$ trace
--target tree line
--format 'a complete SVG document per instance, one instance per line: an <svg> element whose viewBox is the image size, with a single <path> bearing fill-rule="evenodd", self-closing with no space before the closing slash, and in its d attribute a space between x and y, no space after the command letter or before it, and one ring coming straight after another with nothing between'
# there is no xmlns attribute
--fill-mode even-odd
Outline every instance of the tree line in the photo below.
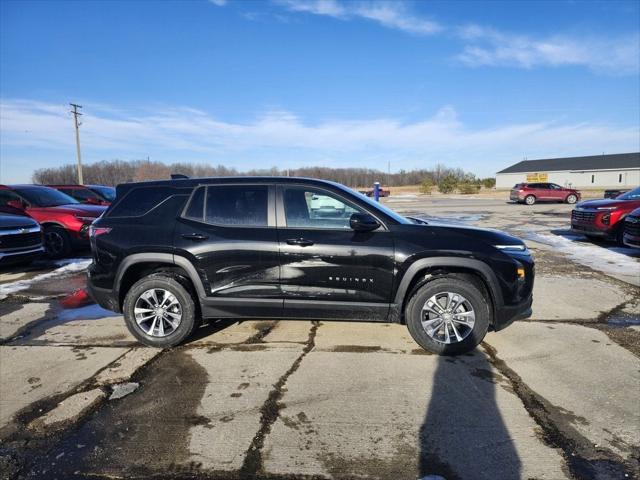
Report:
<svg viewBox="0 0 640 480"><path fill-rule="evenodd" d="M254 169L243 171L222 165L214 166L182 162L167 164L161 162L145 160L126 161L120 160L106 160L83 166L83 178L85 183L112 186L122 183L151 180L168 179L173 174L182 174L192 177L257 176L295 176L316 178L335 181L351 187L360 187L369 186L378 181L383 185L392 187L423 184L440 185L445 178L450 184L452 179L461 184L472 180L480 184L480 180L473 175L459 168L450 168L440 164L430 169L399 170L399 172L389 173L377 169L359 168L332 168L316 166L291 169L281 169L274 167L267 169ZM74 163L58 167L37 169L32 176L33 182L39 184L77 184L77 167Z"/></svg>

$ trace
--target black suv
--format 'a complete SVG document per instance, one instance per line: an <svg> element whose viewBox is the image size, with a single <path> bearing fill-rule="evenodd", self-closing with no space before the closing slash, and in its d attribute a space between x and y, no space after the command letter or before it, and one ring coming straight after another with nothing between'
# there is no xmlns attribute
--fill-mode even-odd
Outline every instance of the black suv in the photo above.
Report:
<svg viewBox="0 0 640 480"><path fill-rule="evenodd" d="M530 316L535 265L523 241L498 231L434 223L405 218L361 194L337 183L312 179L271 177L234 177L159 181L118 185L115 203L92 225L90 232L93 260L89 270L89 288L100 306L123 313L130 332L145 345L160 347L173 346L186 340L203 318L250 318L338 320L405 323L416 342L426 349L439 354L455 354L469 351L479 344L489 329L500 330L516 319Z"/></svg>

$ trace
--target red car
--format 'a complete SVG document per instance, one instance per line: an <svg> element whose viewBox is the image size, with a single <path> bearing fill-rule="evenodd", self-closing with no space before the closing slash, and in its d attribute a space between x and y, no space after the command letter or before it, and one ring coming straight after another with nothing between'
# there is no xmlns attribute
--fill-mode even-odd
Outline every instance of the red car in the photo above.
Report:
<svg viewBox="0 0 640 480"><path fill-rule="evenodd" d="M36 185L20 185L8 186L0 185L0 205L8 209L27 214L41 224L44 230L45 246L48 255L54 258L59 258L69 254L74 248L89 247L88 231L90 224L105 211L107 207L103 206L81 204L73 198L52 188Z"/></svg>
<svg viewBox="0 0 640 480"><path fill-rule="evenodd" d="M510 200L520 203L524 203L528 205L532 205L539 201L564 202L571 204L576 203L581 197L580 191L574 189L562 187L553 183L521 183L515 185L510 194Z"/></svg>
<svg viewBox="0 0 640 480"><path fill-rule="evenodd" d="M624 226L623 219L631 212L635 209L640 207L640 187L638 187L613 199L605 199L593 200L582 202L572 211L571 222L571 229L592 238L600 238L617 241L621 245L623 244Z"/></svg>
<svg viewBox="0 0 640 480"><path fill-rule="evenodd" d="M111 204L111 202L107 200L102 196L87 186L81 185L46 185L50 188L53 188L79 201L77 202L94 205L103 205L107 206Z"/></svg>

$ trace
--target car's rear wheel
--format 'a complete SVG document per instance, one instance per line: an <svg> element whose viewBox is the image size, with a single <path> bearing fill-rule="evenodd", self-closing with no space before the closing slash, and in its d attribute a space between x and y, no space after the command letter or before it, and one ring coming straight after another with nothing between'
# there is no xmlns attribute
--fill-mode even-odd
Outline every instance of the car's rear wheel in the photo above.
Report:
<svg viewBox="0 0 640 480"><path fill-rule="evenodd" d="M71 252L71 240L67 231L63 228L59 226L47 226L44 231L45 249L48 256L55 259L61 258L67 255Z"/></svg>
<svg viewBox="0 0 640 480"><path fill-rule="evenodd" d="M536 203L536 197L532 195L527 195L524 200L525 204L530 205L532 205Z"/></svg>
<svg viewBox="0 0 640 480"><path fill-rule="evenodd" d="M566 203L571 204L575 204L577 201L577 196L573 194L569 194L566 199Z"/></svg>
<svg viewBox="0 0 640 480"><path fill-rule="evenodd" d="M464 353L474 349L482 341L488 330L490 315L489 303L481 289L472 282L458 277L444 277L429 282L416 290L406 306L405 317L408 329L415 341L426 350L441 355L452 355Z"/></svg>
<svg viewBox="0 0 640 480"><path fill-rule="evenodd" d="M154 274L140 280L133 285L126 295L123 306L123 310L126 324L130 332L142 343L148 346L159 348L177 346L190 336L197 324L195 302L188 290L174 278L163 274Z"/></svg>

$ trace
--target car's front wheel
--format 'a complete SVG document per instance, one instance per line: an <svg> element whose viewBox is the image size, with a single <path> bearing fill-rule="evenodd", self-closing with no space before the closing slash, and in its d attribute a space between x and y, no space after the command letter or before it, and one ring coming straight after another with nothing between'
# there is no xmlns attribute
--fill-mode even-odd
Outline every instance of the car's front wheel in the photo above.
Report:
<svg viewBox="0 0 640 480"><path fill-rule="evenodd" d="M490 307L484 293L471 281L461 277L446 277L432 280L415 291L406 306L405 317L408 329L415 341L426 350L439 355L452 355L464 353L474 349L482 341L488 330L490 318Z"/></svg>
<svg viewBox="0 0 640 480"><path fill-rule="evenodd" d="M569 194L566 199L566 203L571 204L575 204L577 201L577 196L573 194Z"/></svg>
<svg viewBox="0 0 640 480"><path fill-rule="evenodd" d="M51 258L57 259L68 255L71 251L71 240L67 230L59 226L46 226L44 232L45 253Z"/></svg>
<svg viewBox="0 0 640 480"><path fill-rule="evenodd" d="M198 323L196 319L196 306L193 298L187 289L174 278L163 274L152 274L140 280L133 285L126 295L123 306L123 311L126 324L130 332L142 343L148 346L159 348L177 346L189 337Z"/></svg>

